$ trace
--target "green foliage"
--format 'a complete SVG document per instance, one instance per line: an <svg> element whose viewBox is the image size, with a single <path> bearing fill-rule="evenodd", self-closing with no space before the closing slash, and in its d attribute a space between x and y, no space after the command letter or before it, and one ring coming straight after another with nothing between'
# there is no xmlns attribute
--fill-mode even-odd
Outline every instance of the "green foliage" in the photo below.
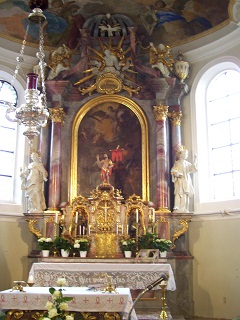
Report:
<svg viewBox="0 0 240 320"><path fill-rule="evenodd" d="M70 240L66 239L62 237L56 237L53 242L54 247L58 250L65 249L63 250L70 251L73 247L73 246Z"/></svg>
<svg viewBox="0 0 240 320"><path fill-rule="evenodd" d="M74 244L74 248L79 250L80 251L89 251L90 247L90 241L88 239L84 238L79 238L81 239L76 239Z"/></svg>
<svg viewBox="0 0 240 320"><path fill-rule="evenodd" d="M46 238L42 237L38 239L38 245L41 250L51 250L53 247L53 242L52 238Z"/></svg>
<svg viewBox="0 0 240 320"><path fill-rule="evenodd" d="M136 248L136 243L135 239L130 238L128 239L121 239L119 243L121 251L123 252L126 251L131 251L133 252Z"/></svg>
<svg viewBox="0 0 240 320"><path fill-rule="evenodd" d="M0 320L5 320L6 318L6 314L2 311L0 309Z"/></svg>
<svg viewBox="0 0 240 320"><path fill-rule="evenodd" d="M172 243L170 240L158 238L157 235L157 234L147 232L146 234L139 237L138 241L139 245L139 249L159 249L161 252L169 250L171 247Z"/></svg>

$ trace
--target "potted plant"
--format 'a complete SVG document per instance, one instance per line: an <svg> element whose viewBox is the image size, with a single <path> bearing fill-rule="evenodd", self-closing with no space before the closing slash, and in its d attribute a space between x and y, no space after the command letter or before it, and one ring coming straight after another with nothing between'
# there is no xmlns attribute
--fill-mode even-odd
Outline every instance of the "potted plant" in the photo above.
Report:
<svg viewBox="0 0 240 320"><path fill-rule="evenodd" d="M134 252L136 249L136 243L135 239L131 238L127 239L121 239L119 243L120 247L120 248L122 252L125 256L126 257L131 257L133 251Z"/></svg>
<svg viewBox="0 0 240 320"><path fill-rule="evenodd" d="M70 240L67 239L62 237L56 237L53 242L54 247L60 252L63 257L65 257L69 256L70 250L71 250L73 246Z"/></svg>
<svg viewBox="0 0 240 320"><path fill-rule="evenodd" d="M39 247L42 251L42 256L44 257L48 257L51 250L52 250L53 246L53 242L52 238L48 238L42 237L38 239L38 245Z"/></svg>
<svg viewBox="0 0 240 320"><path fill-rule="evenodd" d="M147 233L139 237L138 240L139 249L156 249L155 244L155 240L157 236L156 234L147 232Z"/></svg>
<svg viewBox="0 0 240 320"><path fill-rule="evenodd" d="M78 249L80 253L80 257L86 257L87 255L88 250L89 252L90 246L90 241L86 238L79 238L81 239L76 239L74 244L74 248L78 248Z"/></svg>
<svg viewBox="0 0 240 320"><path fill-rule="evenodd" d="M155 248L158 249L159 249L161 257L162 256L166 256L166 251L167 252L170 249L172 245L172 241L170 240L158 238L156 238L154 244L155 244ZM161 253L165 253L165 254L161 255Z"/></svg>

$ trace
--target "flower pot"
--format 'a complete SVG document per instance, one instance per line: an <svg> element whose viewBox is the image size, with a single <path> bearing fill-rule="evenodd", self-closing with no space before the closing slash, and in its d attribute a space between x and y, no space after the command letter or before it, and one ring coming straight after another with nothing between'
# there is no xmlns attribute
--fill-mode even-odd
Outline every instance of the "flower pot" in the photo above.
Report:
<svg viewBox="0 0 240 320"><path fill-rule="evenodd" d="M80 251L80 257L85 258L86 258L87 254L87 251Z"/></svg>
<svg viewBox="0 0 240 320"><path fill-rule="evenodd" d="M132 252L130 251L124 251L124 254L125 258L131 258L132 254Z"/></svg>
<svg viewBox="0 0 240 320"><path fill-rule="evenodd" d="M166 251L161 252L160 250L160 257L162 258L166 258L167 256L167 251Z"/></svg>
<svg viewBox="0 0 240 320"><path fill-rule="evenodd" d="M49 257L50 250L42 250L42 257Z"/></svg>
<svg viewBox="0 0 240 320"><path fill-rule="evenodd" d="M62 249L61 250L61 256L64 257L68 257L69 255L69 251Z"/></svg>

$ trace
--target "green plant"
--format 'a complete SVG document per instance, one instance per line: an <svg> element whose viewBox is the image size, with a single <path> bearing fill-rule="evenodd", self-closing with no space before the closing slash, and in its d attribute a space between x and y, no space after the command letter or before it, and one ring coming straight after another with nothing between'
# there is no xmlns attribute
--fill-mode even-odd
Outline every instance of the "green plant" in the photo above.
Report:
<svg viewBox="0 0 240 320"><path fill-rule="evenodd" d="M139 249L155 249L155 245L154 242L157 236L156 234L147 232L147 233L143 235L138 238Z"/></svg>
<svg viewBox="0 0 240 320"><path fill-rule="evenodd" d="M157 235L157 234L148 232L140 237L139 237L138 241L139 245L139 249L159 249L160 252L166 251L171 248L172 243L170 240L158 238Z"/></svg>
<svg viewBox="0 0 240 320"><path fill-rule="evenodd" d="M123 252L126 251L134 251L136 248L136 243L135 239L130 238L128 239L121 239L119 243L121 251Z"/></svg>
<svg viewBox="0 0 240 320"><path fill-rule="evenodd" d="M65 290L61 288L57 290L55 288L51 287L50 289L49 287L49 291L52 296L52 301L47 301L46 306L48 312L47 316L44 316L39 319L42 320L48 320L52 319L61 320L74 320L73 314L69 314L68 310L68 306L67 302L72 300L74 298L72 297L64 297L63 294L63 290ZM66 280L63 278L59 278L56 283L60 286L66 284Z"/></svg>
<svg viewBox="0 0 240 320"><path fill-rule="evenodd" d="M156 249L159 249L160 252L168 251L171 247L172 246L172 242L171 241L166 239L161 239L157 238L156 237L155 242L154 244Z"/></svg>
<svg viewBox="0 0 240 320"><path fill-rule="evenodd" d="M64 249L62 250L70 251L73 247L73 246L70 240L66 239L62 237L56 237L53 242L53 246L58 250Z"/></svg>
<svg viewBox="0 0 240 320"><path fill-rule="evenodd" d="M52 238L46 238L42 237L38 239L38 245L41 250L51 250L53 247L53 242Z"/></svg>
<svg viewBox="0 0 240 320"><path fill-rule="evenodd" d="M90 247L90 241L88 239L84 238L82 238L75 240L75 241L74 245L73 245L76 250L77 247L79 251L89 251Z"/></svg>

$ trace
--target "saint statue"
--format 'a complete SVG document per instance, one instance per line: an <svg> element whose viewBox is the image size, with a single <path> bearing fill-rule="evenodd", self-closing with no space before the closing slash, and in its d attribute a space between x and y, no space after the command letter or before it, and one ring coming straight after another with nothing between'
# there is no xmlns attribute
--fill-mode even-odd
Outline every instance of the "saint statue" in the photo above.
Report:
<svg viewBox="0 0 240 320"><path fill-rule="evenodd" d="M157 48L156 48L152 42L150 42L150 63L153 69L154 68L159 69L161 73L164 78L169 78L170 76L170 72L172 69L174 61L173 59L172 52L169 46L166 46L162 44L159 44Z"/></svg>
<svg viewBox="0 0 240 320"><path fill-rule="evenodd" d="M42 160L40 156L37 152L31 152L31 158L32 162L28 166L27 170L21 173L22 185L22 190L26 190L26 195L28 198L28 206L29 204L28 211L30 213L38 212L43 212L46 208L46 204L44 194L44 181L47 181L48 174L43 165Z"/></svg>
<svg viewBox="0 0 240 320"><path fill-rule="evenodd" d="M97 164L101 169L101 178L103 183L109 184L109 180L112 172L113 166L114 166L112 161L109 159L107 154L104 154L104 156L102 160L100 160L99 155L96 156L97 160Z"/></svg>
<svg viewBox="0 0 240 320"><path fill-rule="evenodd" d="M52 80L56 78L59 74L61 72L65 70L69 70L70 69L72 54L71 50L64 44L63 45L56 49L51 51L49 57L49 62L48 66L50 69L50 71L47 78L48 80Z"/></svg>
<svg viewBox="0 0 240 320"><path fill-rule="evenodd" d="M172 180L174 184L174 206L173 210L176 212L189 212L189 198L193 196L194 191L190 174L197 172L197 157L195 154L194 164L192 164L186 160L188 156L188 150L182 145L177 152L177 159L174 164L171 170Z"/></svg>

